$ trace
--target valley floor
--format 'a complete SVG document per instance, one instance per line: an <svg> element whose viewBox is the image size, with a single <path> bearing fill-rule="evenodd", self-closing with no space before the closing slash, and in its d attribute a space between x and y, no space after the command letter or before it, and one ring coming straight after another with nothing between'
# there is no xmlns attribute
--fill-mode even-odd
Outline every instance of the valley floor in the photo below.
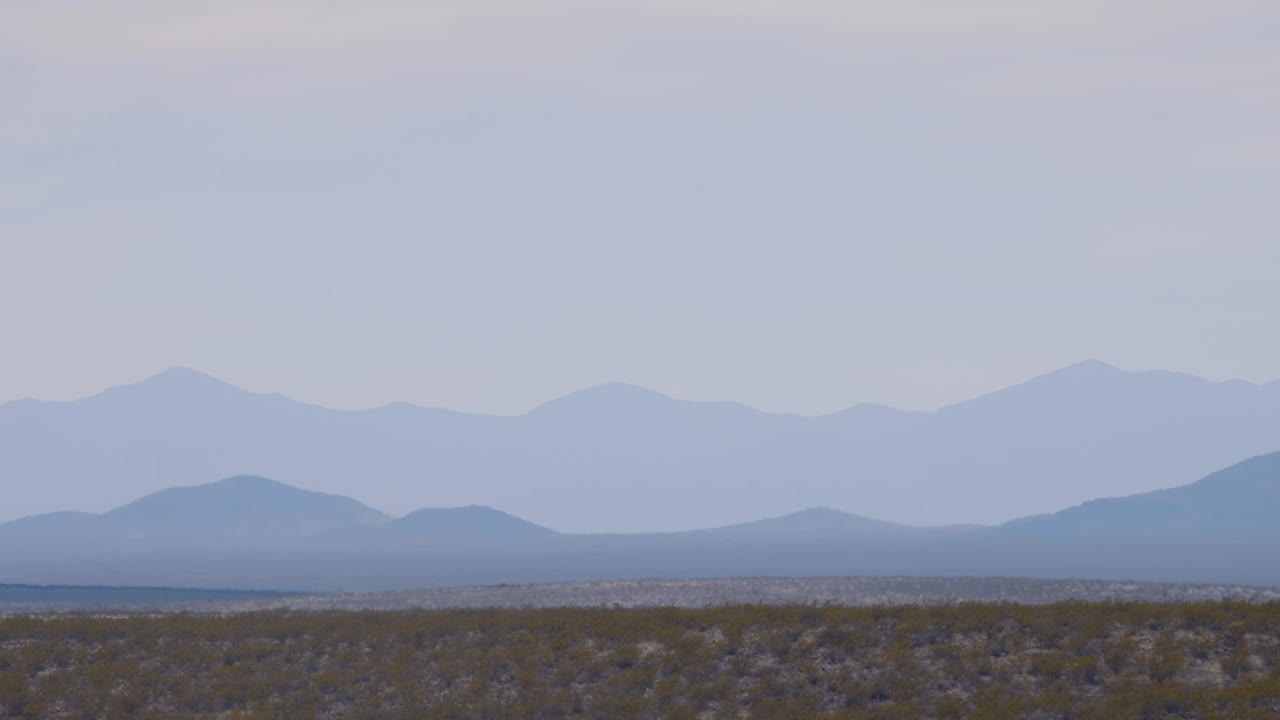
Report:
<svg viewBox="0 0 1280 720"><path fill-rule="evenodd" d="M263 591L117 587L0 585L0 615L89 611L225 613L273 610L318 611L478 609L482 608L651 607L703 608L743 604L872 606L877 605L950 605L966 602L1045 604L1071 600L1094 602L1192 602L1217 600L1280 601L1280 587L1087 580L981 577L760 577L752 578L609 580L561 583L485 585L385 592L293 594Z"/></svg>
<svg viewBox="0 0 1280 720"><path fill-rule="evenodd" d="M525 585L496 585L374 593L319 594L216 603L212 606L224 610L391 610L488 608L657 607L703 608L738 604L875 606L880 605L946 605L966 602L1044 604L1073 600L1095 602L1192 602L1210 600L1280 601L1280 588L1233 585L1129 582L1118 581L964 577L946 578L914 577L814 577L806 578L748 578L616 580Z"/></svg>
<svg viewBox="0 0 1280 720"><path fill-rule="evenodd" d="M698 609L566 608L380 612L268 612L222 615L31 615L0 618L0 717L9 718L689 718L972 718L976 719L1193 718L1267 719L1280 716L1280 603L1226 602L1186 603L1084 603L869 607L743 605Z"/></svg>

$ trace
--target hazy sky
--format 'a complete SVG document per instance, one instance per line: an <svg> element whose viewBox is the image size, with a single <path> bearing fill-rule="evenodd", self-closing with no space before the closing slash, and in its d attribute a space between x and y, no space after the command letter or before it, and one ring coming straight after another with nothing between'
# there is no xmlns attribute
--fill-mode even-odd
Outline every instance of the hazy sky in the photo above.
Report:
<svg viewBox="0 0 1280 720"><path fill-rule="evenodd" d="M74 398L175 365L192 366L245 387L346 408L403 400L475 411L514 412L585 385L622 379L689 399L736 399L767 410L819 413L866 400L929 409L1091 356L1133 369L1157 367L1260 381L1280 377L1280 7L1275 0L467 0L399 2L97 0L0 4L0 397Z"/></svg>

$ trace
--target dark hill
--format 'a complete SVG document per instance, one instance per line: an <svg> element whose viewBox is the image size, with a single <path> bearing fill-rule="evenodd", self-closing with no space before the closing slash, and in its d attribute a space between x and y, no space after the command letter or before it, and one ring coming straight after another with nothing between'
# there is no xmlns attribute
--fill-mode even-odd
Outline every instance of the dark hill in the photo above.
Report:
<svg viewBox="0 0 1280 720"><path fill-rule="evenodd" d="M1098 537L1103 536L1195 537L1242 537L1261 536L1280 537L1280 452L1253 458L1214 473L1190 485L1125 497L1094 500L1056 513L1017 520L1000 527L998 532L1057 537L1064 536Z"/></svg>
<svg viewBox="0 0 1280 720"><path fill-rule="evenodd" d="M424 509L414 512L386 526L383 531L403 535L479 535L489 537L514 538L558 534L552 530L498 510L484 506L473 505L465 507Z"/></svg>
<svg viewBox="0 0 1280 720"><path fill-rule="evenodd" d="M390 521L389 517L350 498L308 491L256 476L238 476L207 484L162 490L101 515L82 513L56 513L25 518L0 526L0 534L11 537L38 537L51 540L74 540L79 538L152 539L247 540L301 538L343 527L380 525Z"/></svg>
<svg viewBox="0 0 1280 720"><path fill-rule="evenodd" d="M283 590L380 590L489 584L675 577L854 576L965 575L1262 584L1280 584L1280 536L1274 520L1280 507L1279 453L1238 464L1187 487L1094 503L996 528L904 526L820 507L755 522L698 531L633 534L561 534L485 506L422 510L395 521L348 498L311 493L257 477L236 477L213 484L158 492L102 516L64 513L0 525L0 583L247 587Z"/></svg>
<svg viewBox="0 0 1280 720"><path fill-rule="evenodd" d="M751 535L784 537L822 535L845 536L888 536L909 533L918 529L908 526L874 519L829 508L821 507L807 509L779 517L775 517L703 531L708 534L729 535Z"/></svg>
<svg viewBox="0 0 1280 720"><path fill-rule="evenodd" d="M163 490L107 513L103 518L113 527L132 535L183 535L245 537L261 536L306 537L339 527L385 524L390 517L347 497L309 491L257 476L237 476L209 484Z"/></svg>

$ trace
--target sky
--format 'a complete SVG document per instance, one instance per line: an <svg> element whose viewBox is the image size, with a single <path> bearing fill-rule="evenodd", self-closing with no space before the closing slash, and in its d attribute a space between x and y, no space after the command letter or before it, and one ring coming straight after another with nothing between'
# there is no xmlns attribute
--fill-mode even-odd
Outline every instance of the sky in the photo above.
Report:
<svg viewBox="0 0 1280 720"><path fill-rule="evenodd" d="M243 386L346 409L400 402L509 414L592 384L625 380L685 399L736 400L769 411L818 414L865 401L930 410L1090 357L1131 369L1170 368L1221 380L1280 378L1280 202L1280 9L1273 0L546 0L281 0L75 0L0 4L0 398L71 399L183 365Z"/></svg>

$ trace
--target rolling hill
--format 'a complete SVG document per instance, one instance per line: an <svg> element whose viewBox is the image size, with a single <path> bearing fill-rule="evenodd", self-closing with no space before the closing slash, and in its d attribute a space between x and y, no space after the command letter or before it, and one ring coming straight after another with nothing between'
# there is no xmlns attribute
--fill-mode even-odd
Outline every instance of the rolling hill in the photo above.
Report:
<svg viewBox="0 0 1280 720"><path fill-rule="evenodd" d="M153 540L157 541L196 540L207 542L234 542L309 538L326 531L357 526L373 527L388 523L393 519L350 498L308 491L256 476L238 476L203 485L170 488L149 495L103 514L61 512L25 518L0 526L0 538L38 538L49 541Z"/></svg>
<svg viewBox="0 0 1280 720"><path fill-rule="evenodd" d="M382 525L341 528L325 534L324 539L345 542L413 543L418 542L509 542L558 535L555 531L492 508L474 505L456 508L429 508L416 511Z"/></svg>
<svg viewBox="0 0 1280 720"><path fill-rule="evenodd" d="M825 507L809 508L781 516L704 530L703 534L741 538L756 536L761 537L793 537L800 536L817 537L822 536L834 539L852 539L873 537L900 536L924 531L924 529L869 518Z"/></svg>
<svg viewBox="0 0 1280 720"><path fill-rule="evenodd" d="M134 585L311 590L385 590L507 583L566 582L646 578L848 576L943 576L1073 578L1280 585L1280 523L1280 452L1242 462L1183 487L1088 503L1050 515L1031 517L999 526L915 527L880 521L827 508L813 508L753 522L693 531L627 534L563 534L488 507L424 509L393 520L349 498L319 495L260 478L244 477L157 493L103 515L61 513L0 524L0 583Z"/></svg>

